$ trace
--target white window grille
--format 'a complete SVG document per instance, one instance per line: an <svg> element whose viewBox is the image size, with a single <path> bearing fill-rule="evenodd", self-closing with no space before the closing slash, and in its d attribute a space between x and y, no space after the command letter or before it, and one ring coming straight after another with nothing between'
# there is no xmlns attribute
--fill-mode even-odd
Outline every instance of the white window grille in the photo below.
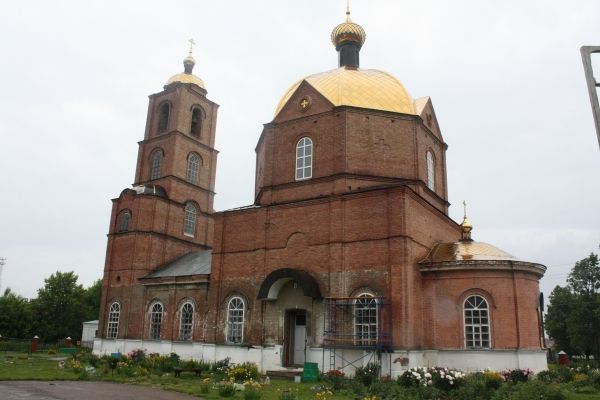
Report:
<svg viewBox="0 0 600 400"><path fill-rule="evenodd" d="M184 341L188 341L192 340L193 326L193 320L194 308L191 303L186 303L181 307L180 318L180 331L179 336L180 340Z"/></svg>
<svg viewBox="0 0 600 400"><path fill-rule="evenodd" d="M475 295L467 298L464 303L464 319L465 341L465 348L490 348L490 336L489 309L487 301L481 296Z"/></svg>
<svg viewBox="0 0 600 400"><path fill-rule="evenodd" d="M430 190L434 191L435 189L435 175L434 162L432 153L429 150L426 154L427 170L427 185Z"/></svg>
<svg viewBox="0 0 600 400"><path fill-rule="evenodd" d="M378 326L378 302L371 294L366 293L358 295L354 305L355 311L355 339L357 345L370 346L377 344Z"/></svg>
<svg viewBox="0 0 600 400"><path fill-rule="evenodd" d="M117 301L111 304L109 311L108 318L107 333L106 338L116 338L118 334L119 321L120 315L120 305Z"/></svg>
<svg viewBox="0 0 600 400"><path fill-rule="evenodd" d="M227 328L226 341L230 343L243 343L244 311L244 302L240 297L235 297L230 300L228 304L227 321Z"/></svg>
<svg viewBox="0 0 600 400"><path fill-rule="evenodd" d="M156 303L151 307L150 320L150 339L157 340L161 339L161 329L163 313L163 307L161 303Z"/></svg>
<svg viewBox="0 0 600 400"><path fill-rule="evenodd" d="M194 184L198 184L198 177L200 165L200 157L195 154L191 154L188 159L187 176L187 182Z"/></svg>
<svg viewBox="0 0 600 400"><path fill-rule="evenodd" d="M152 154L151 161L150 176L150 180L152 180L157 179L161 177L162 151L156 151Z"/></svg>
<svg viewBox="0 0 600 400"><path fill-rule="evenodd" d="M301 180L310 179L312 176L312 141L309 137L304 137L298 141L296 148L296 180Z"/></svg>
<svg viewBox="0 0 600 400"><path fill-rule="evenodd" d="M185 206L184 221L184 235L193 237L195 233L197 214L197 210L194 204L189 203Z"/></svg>

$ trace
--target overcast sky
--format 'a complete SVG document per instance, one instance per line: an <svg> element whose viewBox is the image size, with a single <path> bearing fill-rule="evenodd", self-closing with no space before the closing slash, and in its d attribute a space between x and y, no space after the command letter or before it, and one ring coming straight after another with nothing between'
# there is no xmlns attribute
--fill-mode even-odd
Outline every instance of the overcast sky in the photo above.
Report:
<svg viewBox="0 0 600 400"><path fill-rule="evenodd" d="M181 71L190 36L195 38L196 74L205 81L210 99L220 104L217 131L218 163L215 208L221 210L253 203L255 146L263 125L272 119L277 102L289 86L302 76L335 68L337 59L329 38L332 28L344 19L344 0L163 1L15 1L4 3L0 17L0 194L0 256L8 258L1 284L26 297L33 297L45 278L55 271L76 271L85 287L102 276L112 199L133 182L138 145L143 136L149 94L160 92L167 78ZM352 18L366 29L367 40L361 52L361 67L386 70L399 78L413 97L431 96L446 143L450 215L460 223L463 198L468 201L474 239L492 244L524 260L543 263L549 268L541 286L547 295L556 284L562 284L574 262L597 250L600 242L600 155L579 52L580 45L600 45L600 0L564 0L444 1L352 0Z"/></svg>

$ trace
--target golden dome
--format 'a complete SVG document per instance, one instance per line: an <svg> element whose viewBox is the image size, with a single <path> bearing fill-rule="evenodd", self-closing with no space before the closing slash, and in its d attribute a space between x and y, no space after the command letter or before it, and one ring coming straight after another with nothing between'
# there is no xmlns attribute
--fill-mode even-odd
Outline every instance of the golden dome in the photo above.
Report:
<svg viewBox="0 0 600 400"><path fill-rule="evenodd" d="M420 263L433 262L445 262L471 260L478 261L518 261L515 257L510 254L487 243L472 241L461 241L452 243L440 243L434 246L425 260Z"/></svg>
<svg viewBox="0 0 600 400"><path fill-rule="evenodd" d="M190 52L187 57L185 57L183 61L184 67L184 72L174 75L166 82L165 87L176 82L184 83L189 84L194 84L205 90L206 90L203 80L196 76L191 73L195 65L195 60L191 54L191 48Z"/></svg>
<svg viewBox="0 0 600 400"><path fill-rule="evenodd" d="M395 77L383 71L367 69L365 70L341 67L336 69L308 76L300 80L290 87L279 102L275 112L275 117L279 113L304 80L335 106L349 106L408 114L415 114L413 100L404 87Z"/></svg>
<svg viewBox="0 0 600 400"><path fill-rule="evenodd" d="M203 80L196 76L190 73L190 74L184 72L171 76L173 77L169 78L165 85L166 86L176 82L187 83L194 84L206 90Z"/></svg>
<svg viewBox="0 0 600 400"><path fill-rule="evenodd" d="M364 30L361 26L357 24L352 22L350 18L350 13L348 10L346 13L346 21L336 26L333 30L331 34L331 41L336 47L342 43L347 41L354 42L358 44L359 48L363 45L366 39L366 34Z"/></svg>

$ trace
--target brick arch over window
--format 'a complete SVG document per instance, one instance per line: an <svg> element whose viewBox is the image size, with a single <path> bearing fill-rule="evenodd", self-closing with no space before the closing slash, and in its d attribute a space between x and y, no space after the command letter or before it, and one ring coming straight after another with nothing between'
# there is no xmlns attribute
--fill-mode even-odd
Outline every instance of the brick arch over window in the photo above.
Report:
<svg viewBox="0 0 600 400"><path fill-rule="evenodd" d="M161 177L162 166L164 157L164 152L162 148L156 148L151 151L149 159L150 161L149 176L149 180L157 179Z"/></svg>
<svg viewBox="0 0 600 400"><path fill-rule="evenodd" d="M277 299L280 290L287 282L292 281L298 282L298 286L302 288L305 296L320 300L322 297L319 286L315 278L305 271L294 269L284 268L286 269L279 269L272 272L267 276L260 287L257 299L262 300L270 300Z"/></svg>
<svg viewBox="0 0 600 400"><path fill-rule="evenodd" d="M203 160L201 156L194 152L188 154L187 160L188 162L187 166L186 181L193 184L198 184L200 168L201 168L203 164Z"/></svg>
<svg viewBox="0 0 600 400"><path fill-rule="evenodd" d="M131 226L131 219L132 217L131 212L129 209L125 209L120 211L117 217L116 224L116 230L119 232L126 232L130 230Z"/></svg>

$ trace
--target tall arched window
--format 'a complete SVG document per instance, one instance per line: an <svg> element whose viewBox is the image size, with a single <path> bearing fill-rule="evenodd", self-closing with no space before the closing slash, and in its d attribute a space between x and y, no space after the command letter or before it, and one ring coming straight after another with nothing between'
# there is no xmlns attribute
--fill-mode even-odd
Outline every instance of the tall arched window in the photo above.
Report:
<svg viewBox="0 0 600 400"><path fill-rule="evenodd" d="M195 154L191 154L188 158L187 175L187 179L186 177L187 182L194 184L198 184L198 179L199 171L201 163L201 160L199 156Z"/></svg>
<svg viewBox="0 0 600 400"><path fill-rule="evenodd" d="M163 313L163 307L161 303L156 303L152 305L150 312L150 339L157 340L161 339L161 329Z"/></svg>
<svg viewBox="0 0 600 400"><path fill-rule="evenodd" d="M468 296L464 303L464 317L465 347L468 348L490 348L489 313L489 309L487 301L480 295Z"/></svg>
<svg viewBox="0 0 600 400"><path fill-rule="evenodd" d="M183 341L188 341L192 340L193 326L193 322L194 308L192 303L187 302L181 307L180 316L180 320L179 339Z"/></svg>
<svg viewBox="0 0 600 400"><path fill-rule="evenodd" d="M168 126L169 117L170 111L170 104L165 102L159 108L158 128L158 132L160 133L166 131Z"/></svg>
<svg viewBox="0 0 600 400"><path fill-rule="evenodd" d="M125 232L129 230L129 227L131 219L131 213L128 211L124 211L119 214L118 223L118 231L121 232Z"/></svg>
<svg viewBox="0 0 600 400"><path fill-rule="evenodd" d="M304 137L298 141L296 148L296 180L301 180L308 179L312 177L312 141L309 137Z"/></svg>
<svg viewBox="0 0 600 400"><path fill-rule="evenodd" d="M120 315L120 304L117 302L113 302L110 306L108 316L107 333L106 338L116 338L118 334L119 321Z"/></svg>
<svg viewBox="0 0 600 400"><path fill-rule="evenodd" d="M197 214L197 210L195 205L191 203L187 203L185 207L184 222L184 235L193 237L195 233Z"/></svg>
<svg viewBox="0 0 600 400"><path fill-rule="evenodd" d="M435 189L435 171L434 167L435 167L432 153L428 150L426 154L427 170L427 185L430 190L434 191Z"/></svg>
<svg viewBox="0 0 600 400"><path fill-rule="evenodd" d="M151 158L150 174L149 179L152 180L157 179L161 177L161 167L163 155L161 150L157 150L152 153Z"/></svg>
<svg viewBox="0 0 600 400"><path fill-rule="evenodd" d="M202 118L202 112L200 108L198 107L194 107L192 111L190 133L195 136L199 137L201 136Z"/></svg>
<svg viewBox="0 0 600 400"><path fill-rule="evenodd" d="M244 311L244 301L239 297L234 297L228 302L227 323L227 331L226 338L227 342L232 343L243 343Z"/></svg>
<svg viewBox="0 0 600 400"><path fill-rule="evenodd" d="M378 326L378 305L377 300L370 293L361 293L357 298L354 305L355 311L355 340L358 345L367 345L369 346L377 344Z"/></svg>

